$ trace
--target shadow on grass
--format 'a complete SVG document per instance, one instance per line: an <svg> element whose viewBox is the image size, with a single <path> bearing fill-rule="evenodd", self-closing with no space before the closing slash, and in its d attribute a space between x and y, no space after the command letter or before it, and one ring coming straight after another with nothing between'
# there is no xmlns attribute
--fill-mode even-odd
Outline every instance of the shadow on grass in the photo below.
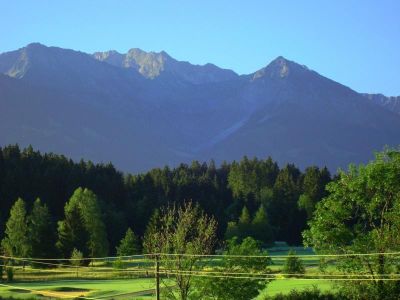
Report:
<svg viewBox="0 0 400 300"><path fill-rule="evenodd" d="M20 293L30 293L30 291L22 289L14 288L8 290L11 292Z"/></svg>
<svg viewBox="0 0 400 300"><path fill-rule="evenodd" d="M51 291L66 292L88 292L91 290L89 289L78 288L70 287L57 287L52 289L51 290Z"/></svg>

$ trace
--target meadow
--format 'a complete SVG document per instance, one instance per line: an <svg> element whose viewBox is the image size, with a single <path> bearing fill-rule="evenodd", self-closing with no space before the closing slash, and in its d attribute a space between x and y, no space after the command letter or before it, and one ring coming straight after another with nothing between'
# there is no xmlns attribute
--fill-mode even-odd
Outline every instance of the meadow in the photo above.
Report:
<svg viewBox="0 0 400 300"><path fill-rule="evenodd" d="M154 275L154 265L152 259L140 258L125 260L110 259L96 262L87 266L75 267L64 261L64 264L41 262L34 266L14 266L14 282L2 282L0 286L0 296L4 298L11 297L15 299L40 299L55 298L64 299L82 297L89 299L154 299L155 280ZM293 248L300 257L310 278L289 278L283 275L277 275L275 280L270 281L266 288L259 294L272 296L281 293L287 293L294 289L300 290L311 288L315 286L324 291L333 289L334 285L331 281L317 278L320 274L319 259L312 256L313 250L300 247ZM287 255L289 248L285 246L267 249L273 263L269 267L271 273L281 274L285 259L278 256ZM219 258L210 258L204 266L205 271L210 271L219 264ZM163 284L172 284L172 280L161 275ZM335 273L334 263L329 268L329 273ZM37 268L41 264L48 264L45 268Z"/></svg>

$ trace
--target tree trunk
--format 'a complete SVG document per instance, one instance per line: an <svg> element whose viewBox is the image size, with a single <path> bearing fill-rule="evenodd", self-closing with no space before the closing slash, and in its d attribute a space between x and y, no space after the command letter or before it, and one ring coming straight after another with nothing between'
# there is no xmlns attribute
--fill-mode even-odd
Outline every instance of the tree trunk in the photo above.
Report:
<svg viewBox="0 0 400 300"><path fill-rule="evenodd" d="M378 257L378 268L377 272L379 277L378 280L378 296L379 294L380 299L384 299L385 297L384 284L383 280L379 280L380 279L382 279L384 274L385 274L385 258L383 254L380 254Z"/></svg>

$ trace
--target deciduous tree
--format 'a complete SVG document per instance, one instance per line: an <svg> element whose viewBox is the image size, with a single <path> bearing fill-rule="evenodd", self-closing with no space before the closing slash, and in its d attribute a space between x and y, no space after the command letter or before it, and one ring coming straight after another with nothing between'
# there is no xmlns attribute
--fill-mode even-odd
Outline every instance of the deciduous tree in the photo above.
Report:
<svg viewBox="0 0 400 300"><path fill-rule="evenodd" d="M363 274L371 275L371 281L354 281L350 284L344 283L347 293L359 299L396 299L399 294L399 284L395 281L381 281L382 277L391 278L384 274L396 274L399 270L395 268L399 258L389 255L385 255L386 252L400 252L400 152L388 149L383 152L376 154L376 159L366 165L350 166L348 172L341 171L337 181L330 183L327 188L330 193L328 197L317 204L313 219L309 223L310 229L304 233L306 243L322 253L338 254L369 253L379 253L378 255L364 256L350 256L337 260L338 267L346 273Z"/></svg>
<svg viewBox="0 0 400 300"><path fill-rule="evenodd" d="M165 284L164 292L167 298L187 300L193 290L192 282L193 276L189 272L195 270L202 258L197 255L204 255L212 253L216 242L216 232L217 224L214 218L206 215L199 207L191 202L186 202L181 206L171 205L162 209L157 224L147 231L144 240L144 246L147 253L160 253L159 257L162 267L174 278L175 284Z"/></svg>
<svg viewBox="0 0 400 300"><path fill-rule="evenodd" d="M239 277L257 277L257 273L264 274L269 272L268 265L272 264L267 252L262 250L260 243L249 236L240 242L236 237L227 242L227 247L223 254L220 267L215 268L217 272L232 274L237 273L243 276L237 275ZM247 300L254 299L259 293L265 287L269 280L263 280L247 278L232 278L228 276L226 278L220 277L206 277L196 280L197 288L196 299L202 299L209 300L214 299L225 300L238 299Z"/></svg>

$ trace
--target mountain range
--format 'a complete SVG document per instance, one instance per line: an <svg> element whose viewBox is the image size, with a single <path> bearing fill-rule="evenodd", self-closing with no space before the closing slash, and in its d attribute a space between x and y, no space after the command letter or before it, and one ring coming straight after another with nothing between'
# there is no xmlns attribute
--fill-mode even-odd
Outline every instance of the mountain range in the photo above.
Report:
<svg viewBox="0 0 400 300"><path fill-rule="evenodd" d="M173 165L194 160L207 161L213 158L217 163L239 159L245 155L263 158L270 156L281 163L293 162L303 168L310 165L328 166L334 173L338 167L345 168L349 162L359 163L371 160L374 151L381 150L385 145L396 146L400 144L400 97L389 97L379 94L361 94L295 62L279 57L252 74L240 75L231 70L220 68L212 64L196 65L174 59L165 52L146 52L135 48L122 55L116 51L98 52L91 54L34 43L17 50L0 54L0 145L18 143L23 146L30 145L42 151L60 153L77 160L82 158L100 162L111 162L123 171L138 172L165 165Z"/></svg>

